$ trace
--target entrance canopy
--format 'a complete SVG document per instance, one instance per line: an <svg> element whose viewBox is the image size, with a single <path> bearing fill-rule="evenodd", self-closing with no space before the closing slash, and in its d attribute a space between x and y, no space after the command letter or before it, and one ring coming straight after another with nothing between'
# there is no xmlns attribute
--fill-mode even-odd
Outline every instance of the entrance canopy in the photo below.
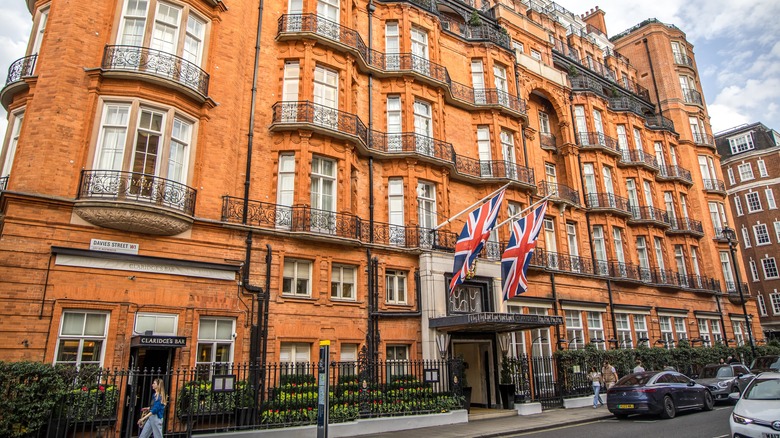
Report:
<svg viewBox="0 0 780 438"><path fill-rule="evenodd" d="M481 313L461 314L429 319L429 327L437 329L442 332L482 332L497 333L549 327L563 324L563 317L558 316L512 313L481 312Z"/></svg>

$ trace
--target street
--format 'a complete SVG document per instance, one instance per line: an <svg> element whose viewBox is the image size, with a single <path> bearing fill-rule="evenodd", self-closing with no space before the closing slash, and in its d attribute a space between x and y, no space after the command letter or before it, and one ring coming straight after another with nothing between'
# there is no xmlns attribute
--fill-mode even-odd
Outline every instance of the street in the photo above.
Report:
<svg viewBox="0 0 780 438"><path fill-rule="evenodd" d="M523 433L512 435L512 437L557 438L571 438L594 437L602 438L651 437L710 438L724 438L729 436L729 416L734 406L718 404L712 412L693 411L680 413L672 420L664 420L651 416L632 416L624 420L619 420L612 418L582 424L550 429L541 432Z"/></svg>

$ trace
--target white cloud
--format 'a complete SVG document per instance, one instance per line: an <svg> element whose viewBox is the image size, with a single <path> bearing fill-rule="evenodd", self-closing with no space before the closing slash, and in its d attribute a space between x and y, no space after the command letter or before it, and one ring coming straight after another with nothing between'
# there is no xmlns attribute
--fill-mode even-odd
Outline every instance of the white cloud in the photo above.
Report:
<svg viewBox="0 0 780 438"><path fill-rule="evenodd" d="M4 86L8 67L17 59L21 58L25 53L32 25L31 16L27 9L24 1L18 1L4 1L0 8L0 22L2 22L2 26L0 26L0 73L0 81L0 87ZM0 143L4 139L7 126L6 112L0 105Z"/></svg>

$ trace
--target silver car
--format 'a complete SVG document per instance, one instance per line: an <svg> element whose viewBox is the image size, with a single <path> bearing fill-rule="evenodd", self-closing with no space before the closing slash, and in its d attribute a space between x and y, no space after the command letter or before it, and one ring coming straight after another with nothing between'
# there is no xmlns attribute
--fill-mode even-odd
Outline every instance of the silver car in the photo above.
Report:
<svg viewBox="0 0 780 438"><path fill-rule="evenodd" d="M730 364L714 364L706 365L696 381L698 383L708 388L716 400L729 400L729 393L741 393L753 379L755 377L745 365L738 363Z"/></svg>

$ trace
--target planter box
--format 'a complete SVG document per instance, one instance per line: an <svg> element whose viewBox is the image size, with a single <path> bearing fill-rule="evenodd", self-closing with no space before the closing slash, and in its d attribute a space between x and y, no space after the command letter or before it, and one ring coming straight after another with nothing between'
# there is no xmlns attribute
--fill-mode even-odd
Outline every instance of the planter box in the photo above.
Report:
<svg viewBox="0 0 780 438"><path fill-rule="evenodd" d="M534 403L529 403L515 404L515 409L518 413L518 415L523 416L529 415L538 414L542 413L542 406L540 402L532 402Z"/></svg>
<svg viewBox="0 0 780 438"><path fill-rule="evenodd" d="M564 399L564 408L568 409L573 408L591 407L593 404L593 395L588 396L579 397Z"/></svg>

